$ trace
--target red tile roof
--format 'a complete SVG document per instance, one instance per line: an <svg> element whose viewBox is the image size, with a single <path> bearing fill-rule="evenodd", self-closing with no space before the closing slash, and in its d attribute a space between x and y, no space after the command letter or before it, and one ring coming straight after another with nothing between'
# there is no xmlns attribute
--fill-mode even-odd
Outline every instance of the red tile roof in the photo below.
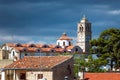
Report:
<svg viewBox="0 0 120 80"><path fill-rule="evenodd" d="M7 46L14 47L16 46L16 43L6 43Z"/></svg>
<svg viewBox="0 0 120 80"><path fill-rule="evenodd" d="M15 49L19 51L23 51L28 50L24 47L14 47Z"/></svg>
<svg viewBox="0 0 120 80"><path fill-rule="evenodd" d="M67 51L63 48L56 48L54 49L56 53L64 53L62 52Z"/></svg>
<svg viewBox="0 0 120 80"><path fill-rule="evenodd" d="M27 52L40 52L40 49L39 48L29 47L28 49L27 47Z"/></svg>
<svg viewBox="0 0 120 80"><path fill-rule="evenodd" d="M61 40L72 40L72 39L68 37L66 33L62 33L64 34L58 39Z"/></svg>
<svg viewBox="0 0 120 80"><path fill-rule="evenodd" d="M38 51L42 52L51 53L51 51L58 53L61 53L65 51L69 51L75 47L73 46L68 46L65 48L61 48L61 46L50 44L51 45L43 44L27 44L13 43L8 43L4 44L7 45L10 47L14 47L17 51L22 52L26 51L24 52L28 51L26 52L34 52ZM3 45L3 46L4 46L4 45Z"/></svg>
<svg viewBox="0 0 120 80"><path fill-rule="evenodd" d="M41 56L43 57L37 56L28 56L30 57L27 56L25 57L24 58L17 61L3 68L8 69L36 69L47 70L48 68L48 70L53 68L61 63L63 63L63 62L72 58L72 56Z"/></svg>
<svg viewBox="0 0 120 80"><path fill-rule="evenodd" d="M49 44L51 45L47 45L51 48L54 48L58 45Z"/></svg>
<svg viewBox="0 0 120 80"><path fill-rule="evenodd" d="M21 44L22 47L29 47L30 44Z"/></svg>
<svg viewBox="0 0 120 80"><path fill-rule="evenodd" d="M84 75L85 79L86 80L120 80L120 73L85 73L85 77Z"/></svg>
<svg viewBox="0 0 120 80"><path fill-rule="evenodd" d="M74 48L74 46L70 46L66 47L66 50L70 50Z"/></svg>
<svg viewBox="0 0 120 80"><path fill-rule="evenodd" d="M35 44L37 48L40 48L44 46L46 44Z"/></svg>
<svg viewBox="0 0 120 80"><path fill-rule="evenodd" d="M41 52L50 52L54 49L50 48L40 48L41 50Z"/></svg>

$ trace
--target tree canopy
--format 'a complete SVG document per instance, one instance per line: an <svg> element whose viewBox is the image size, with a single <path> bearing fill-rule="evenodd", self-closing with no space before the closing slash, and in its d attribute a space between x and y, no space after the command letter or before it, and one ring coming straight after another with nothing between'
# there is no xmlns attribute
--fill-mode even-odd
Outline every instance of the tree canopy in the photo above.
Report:
<svg viewBox="0 0 120 80"><path fill-rule="evenodd" d="M111 71L113 68L114 67L116 69L120 68L120 29L115 28L111 28L109 29L108 29L102 32L99 37L98 39L94 39L90 41L90 43L92 47L90 50L91 53L97 53L99 57L104 54L106 54L106 56L104 56L104 59L109 60L109 63L108 63L111 67Z"/></svg>

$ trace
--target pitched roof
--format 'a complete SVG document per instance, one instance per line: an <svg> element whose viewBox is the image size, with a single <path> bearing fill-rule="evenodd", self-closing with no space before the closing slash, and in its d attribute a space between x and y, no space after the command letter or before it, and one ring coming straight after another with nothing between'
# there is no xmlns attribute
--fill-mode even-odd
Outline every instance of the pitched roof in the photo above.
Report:
<svg viewBox="0 0 120 80"><path fill-rule="evenodd" d="M16 50L21 51L26 51L26 48L24 47L14 47Z"/></svg>
<svg viewBox="0 0 120 80"><path fill-rule="evenodd" d="M6 43L7 46L14 47L16 46L16 43Z"/></svg>
<svg viewBox="0 0 120 80"><path fill-rule="evenodd" d="M29 47L31 45L29 44L21 44L22 47Z"/></svg>
<svg viewBox="0 0 120 80"><path fill-rule="evenodd" d="M54 49L50 48L40 48L41 50L41 52L50 52Z"/></svg>
<svg viewBox="0 0 120 80"><path fill-rule="evenodd" d="M63 48L56 48L54 49L56 53L64 53L62 52L67 51Z"/></svg>
<svg viewBox="0 0 120 80"><path fill-rule="evenodd" d="M26 49L28 50L26 51L31 52L40 52L40 49L38 48L33 47L30 47Z"/></svg>
<svg viewBox="0 0 120 80"><path fill-rule="evenodd" d="M72 39L68 37L66 33L62 33L64 34L57 40L72 40Z"/></svg>
<svg viewBox="0 0 120 80"><path fill-rule="evenodd" d="M28 56L30 57L27 56L25 57L24 58L17 61L3 68L6 69L38 69L45 70L49 70L53 68L61 63L63 63L63 62L72 58L72 56L40 56L42 57L38 56Z"/></svg>
<svg viewBox="0 0 120 80"><path fill-rule="evenodd" d="M46 44L35 44L37 48L40 48L44 46Z"/></svg>
<svg viewBox="0 0 120 80"><path fill-rule="evenodd" d="M85 73L84 77L86 80L90 79L91 80L120 80L120 73L119 72L117 73L112 72L114 73Z"/></svg>
<svg viewBox="0 0 120 80"><path fill-rule="evenodd" d="M66 50L70 50L74 48L76 46L71 45L71 46L66 47Z"/></svg>

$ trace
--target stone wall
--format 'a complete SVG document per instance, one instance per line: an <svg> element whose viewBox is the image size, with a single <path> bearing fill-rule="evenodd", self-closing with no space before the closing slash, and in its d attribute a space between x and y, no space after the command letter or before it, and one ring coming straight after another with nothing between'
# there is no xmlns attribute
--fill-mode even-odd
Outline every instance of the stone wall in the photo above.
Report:
<svg viewBox="0 0 120 80"><path fill-rule="evenodd" d="M28 71L26 74L26 79L29 80L38 80L37 77L38 79L38 74L43 74L43 78L45 78L47 80L53 80L53 72L51 71Z"/></svg>
<svg viewBox="0 0 120 80"><path fill-rule="evenodd" d="M64 80L64 77L67 76L68 76L68 80L73 80L74 77L73 66L74 61L73 58L71 59L66 61L55 67L53 71L53 80ZM68 68L68 66L69 66L69 67Z"/></svg>

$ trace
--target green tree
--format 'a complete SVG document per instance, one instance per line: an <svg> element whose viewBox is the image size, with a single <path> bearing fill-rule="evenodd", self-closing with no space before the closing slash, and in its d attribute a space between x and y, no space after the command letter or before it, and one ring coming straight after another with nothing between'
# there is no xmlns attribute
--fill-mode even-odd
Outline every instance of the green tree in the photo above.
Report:
<svg viewBox="0 0 120 80"><path fill-rule="evenodd" d="M81 71L94 72L103 72L106 70L101 69L102 66L107 64L107 60L104 59L102 55L100 58L96 59L95 60L92 56L92 54L90 54L87 56L83 54L79 57L75 58L75 68L74 66L75 70L74 68L75 73L78 73L79 71L83 72ZM105 55L104 54L104 56L105 56ZM87 70L86 71L86 69L87 69Z"/></svg>
<svg viewBox="0 0 120 80"><path fill-rule="evenodd" d="M111 29L108 29L102 32L99 37L98 39L94 39L90 41L91 47L92 45L91 52L92 53L97 53L98 55L99 56L105 54L107 55L103 58L109 60L110 62L111 70L114 66L116 69L120 67L120 29L113 28L109 28ZM115 64L113 64L114 61Z"/></svg>

